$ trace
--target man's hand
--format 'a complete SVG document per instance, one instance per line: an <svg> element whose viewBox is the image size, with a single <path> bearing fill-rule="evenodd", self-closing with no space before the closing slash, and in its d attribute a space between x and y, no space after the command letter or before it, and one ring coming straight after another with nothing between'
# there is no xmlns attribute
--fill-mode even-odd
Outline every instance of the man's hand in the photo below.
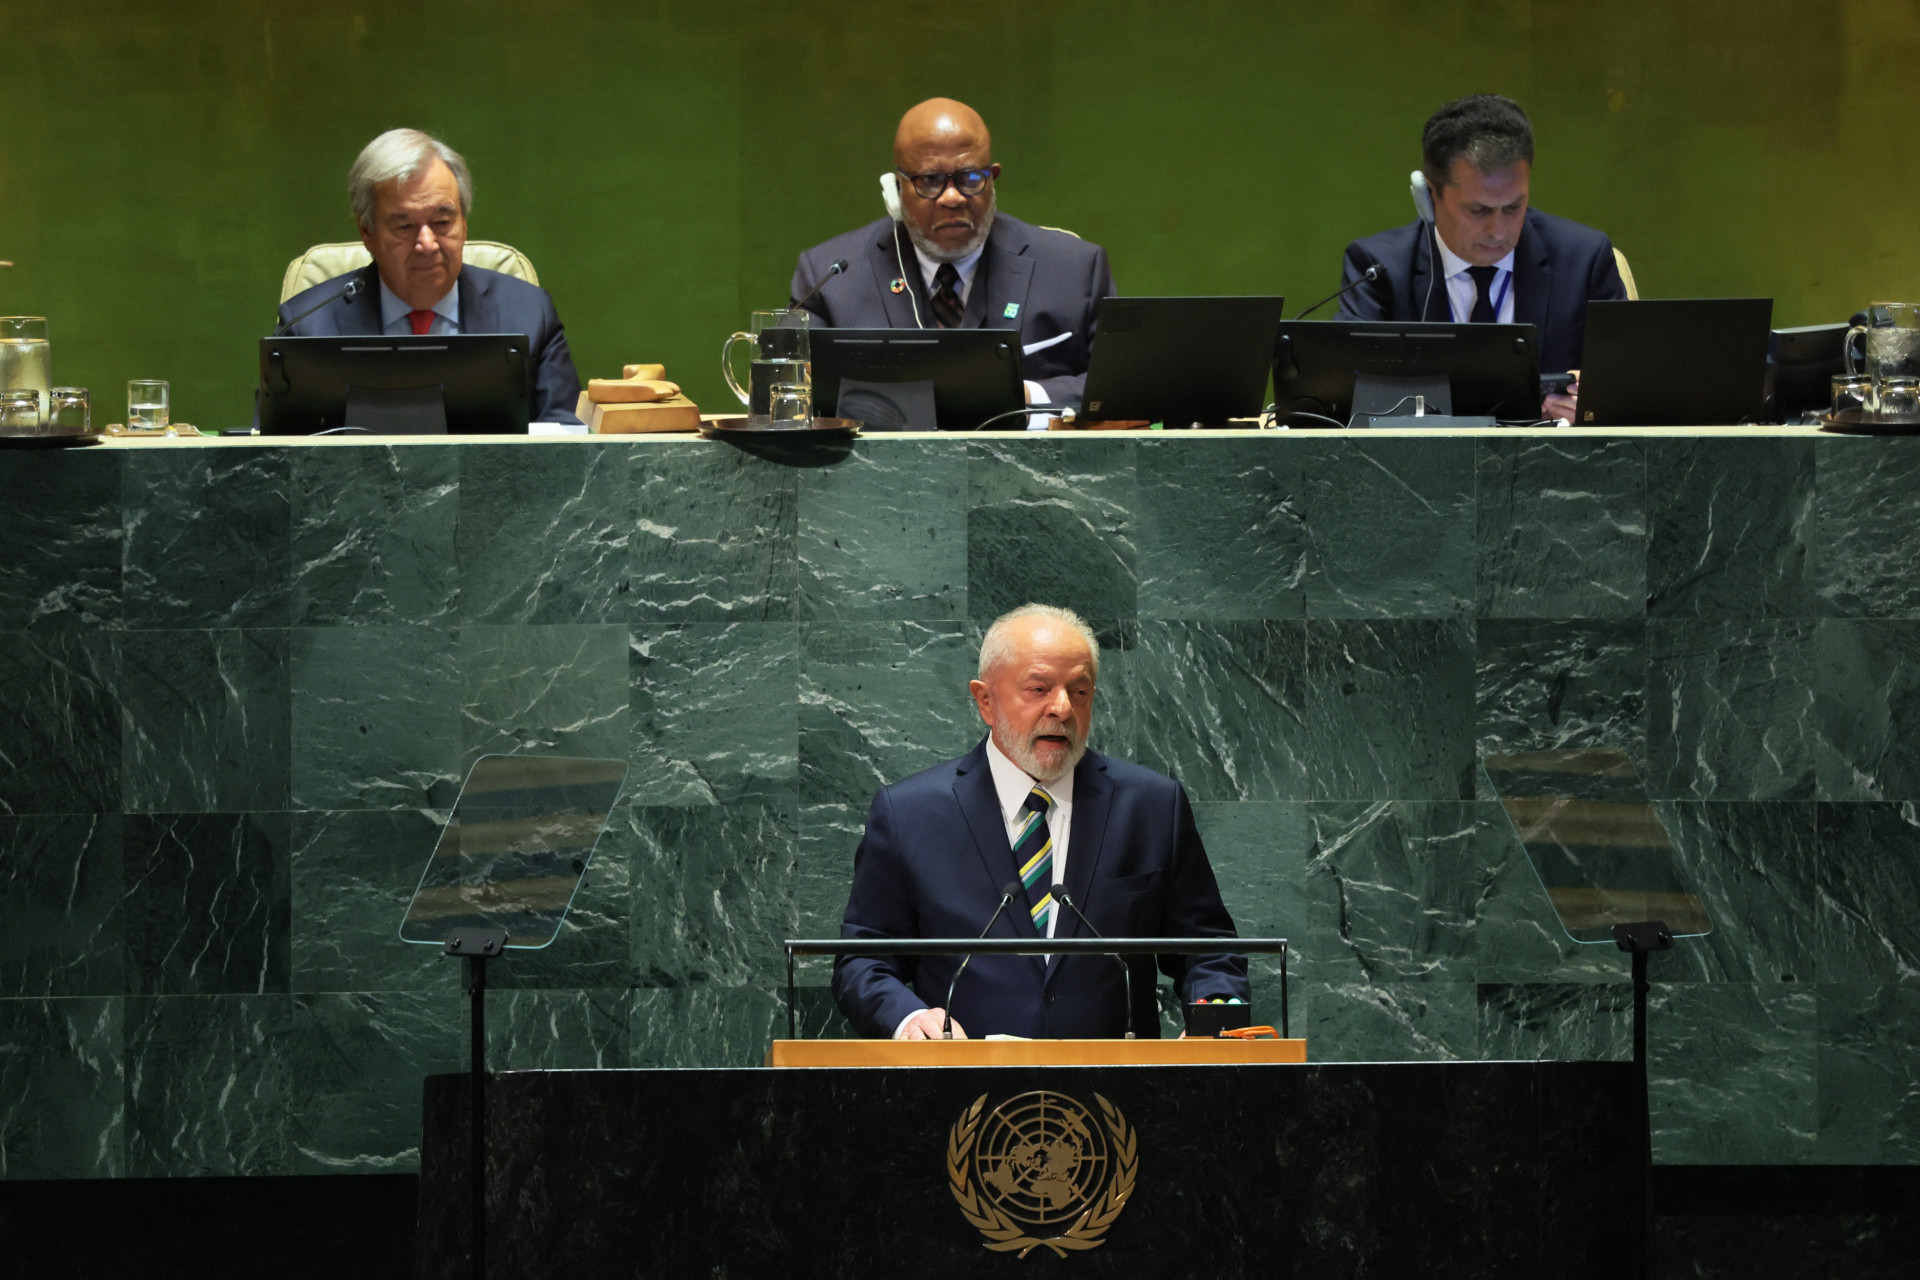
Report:
<svg viewBox="0 0 1920 1280"><path fill-rule="evenodd" d="M895 1039L907 1041L941 1039L945 1012L942 1008L923 1009L909 1017L896 1032ZM953 1039L965 1039L966 1035L958 1020L950 1023Z"/></svg>
<svg viewBox="0 0 1920 1280"><path fill-rule="evenodd" d="M1578 370L1572 370L1575 380L1569 385L1565 394L1546 396L1542 404L1542 419L1561 419L1571 423L1577 422Z"/></svg>

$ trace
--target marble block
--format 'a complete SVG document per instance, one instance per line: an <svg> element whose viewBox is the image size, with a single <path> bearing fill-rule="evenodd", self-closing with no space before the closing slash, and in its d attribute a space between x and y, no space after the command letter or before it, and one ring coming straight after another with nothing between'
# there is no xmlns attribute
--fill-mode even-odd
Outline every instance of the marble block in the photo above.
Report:
<svg viewBox="0 0 1920 1280"><path fill-rule="evenodd" d="M406 808L451 804L460 782L462 720L458 633L452 627L366 626L298 628L290 633L291 804L295 809Z"/></svg>
<svg viewBox="0 0 1920 1280"><path fill-rule="evenodd" d="M124 808L122 719L114 635L106 632L43 635L27 632L0 633L0 689L5 691L6 714L0 721L0 813L118 813Z"/></svg>
<svg viewBox="0 0 1920 1280"><path fill-rule="evenodd" d="M632 722L628 683L628 629L621 625L490 626L468 625L460 629L457 657L460 680L461 739L460 778L481 755L531 752L599 758L627 758Z"/></svg>
<svg viewBox="0 0 1920 1280"><path fill-rule="evenodd" d="M1819 737L1815 751L1820 798L1835 800L1920 800L1920 675L1914 668L1920 657L1920 621L1872 619L1831 619L1820 621L1815 639L1814 686Z"/></svg>
<svg viewBox="0 0 1920 1280"><path fill-rule="evenodd" d="M1483 619L1476 624L1476 736L1479 757L1524 751L1603 747L1625 751L1644 780L1648 761L1646 624L1642 620L1558 621L1524 619Z"/></svg>
<svg viewBox="0 0 1920 1280"><path fill-rule="evenodd" d="M460 450L401 446L367 446L354 449L290 449L290 514L291 622L297 626L447 625L455 621L460 598L455 536L461 497Z"/></svg>
<svg viewBox="0 0 1920 1280"><path fill-rule="evenodd" d="M1331 800L1384 799L1438 800L1471 798L1474 794L1474 743L1475 659L1471 624L1461 619L1396 618L1347 621L1309 620L1306 630L1307 666L1305 728L1294 748L1307 773L1306 797Z"/></svg>
<svg viewBox="0 0 1920 1280"><path fill-rule="evenodd" d="M1920 619L1920 581L1912 571L1920 555L1920 527L1911 516L1913 496L1920 491L1920 441L1903 438L1858 439L1831 437L1814 441L1815 472L1813 584L1824 606L1840 616L1888 619Z"/></svg>
<svg viewBox="0 0 1920 1280"><path fill-rule="evenodd" d="M1288 441L1285 447L1300 448L1304 477L1300 507L1308 538L1307 617L1326 619L1389 618L1465 618L1473 612L1476 571L1475 476L1473 452L1448 439L1384 438Z"/></svg>
<svg viewBox="0 0 1920 1280"><path fill-rule="evenodd" d="M1815 944L1819 977L1823 983L1920 982L1920 810L1914 803L1829 803L1815 807L1818 853L1812 877L1817 913Z"/></svg>
<svg viewBox="0 0 1920 1280"><path fill-rule="evenodd" d="M740 805L718 808L660 808L637 806L630 812L635 836L634 881L649 907L634 914L631 927L633 969L639 986L656 987L753 985L768 991L785 982L783 939L798 936L793 886L797 868L797 815L791 805Z"/></svg>
<svg viewBox="0 0 1920 1280"><path fill-rule="evenodd" d="M1648 500L1647 613L1658 618L1743 619L1813 617L1826 611L1815 590L1809 552L1813 536L1815 441L1808 439L1763 439L1706 436L1651 439L1647 445Z"/></svg>
<svg viewBox="0 0 1920 1280"><path fill-rule="evenodd" d="M101 449L63 457L66 451L13 452L0 467L0 507L9 517L0 527L0 632L20 630L90 630L117 625L121 618L123 525L121 458Z"/></svg>
<svg viewBox="0 0 1920 1280"><path fill-rule="evenodd" d="M431 991L446 994L461 989L461 961L444 956L438 946L405 943L400 938L401 922L444 827L445 814L421 810L299 812L292 815L290 866L292 917L290 940L291 990L301 992Z"/></svg>
<svg viewBox="0 0 1920 1280"><path fill-rule="evenodd" d="M503 444L467 446L461 453L455 543L461 621L492 624L548 624L625 622L630 616L630 549L635 513L628 449L604 446L530 448Z"/></svg>
<svg viewBox="0 0 1920 1280"><path fill-rule="evenodd" d="M277 447L245 450L158 449L140 454L136 463L124 467L121 499L123 518L122 620L129 628L284 628L290 621L290 516L288 451Z"/></svg>
<svg viewBox="0 0 1920 1280"><path fill-rule="evenodd" d="M125 808L130 812L220 812L286 809L289 802L290 713L289 700L289 631L282 629L129 631L116 637Z"/></svg>
<svg viewBox="0 0 1920 1280"><path fill-rule="evenodd" d="M1138 647L1129 657L1128 674L1137 736L1138 762L1180 780L1194 801L1303 799L1314 794L1318 770L1309 770L1307 712L1307 624L1303 621L1227 621L1217 623L1145 622L1140 625Z"/></svg>
<svg viewBox="0 0 1920 1280"><path fill-rule="evenodd" d="M1136 443L1129 441L1015 439L1006 441L975 440L967 445L967 605L971 617L984 623L1021 604L1039 602L1071 608L1098 627L1137 614L1137 574L1134 512L1137 505Z"/></svg>
<svg viewBox="0 0 1920 1280"><path fill-rule="evenodd" d="M1649 794L1659 798L1730 800L1812 800L1816 789L1816 725L1814 684L1815 623L1810 620L1755 619L1746 623L1675 618L1652 620L1648 634Z"/></svg>
<svg viewBox="0 0 1920 1280"><path fill-rule="evenodd" d="M80 814L0 818L0 916L7 924L0 932L0 990L12 997L119 996L125 989L122 904L124 897L122 817L117 814Z"/></svg>
<svg viewBox="0 0 1920 1280"><path fill-rule="evenodd" d="M118 996L73 998L0 998L0 1179L118 1178L129 1172L124 1158L126 1070L122 1036L123 999Z"/></svg>
<svg viewBox="0 0 1920 1280"><path fill-rule="evenodd" d="M1898 983L1822 983L1815 1041L1818 1130L1812 1159L1823 1164L1920 1165L1920 1058L1913 1051L1920 1038L1920 985L1913 982L1909 977Z"/></svg>
<svg viewBox="0 0 1920 1280"><path fill-rule="evenodd" d="M125 967L128 993L144 995L265 994L290 990L290 815L282 813L243 814L128 815L123 824Z"/></svg>
<svg viewBox="0 0 1920 1280"><path fill-rule="evenodd" d="M1188 440L1145 440L1136 445L1137 487L1136 531L1139 617L1154 620L1251 620L1297 618L1305 615L1309 557L1307 531L1300 507L1303 477L1295 449L1274 447L1273 441L1232 439Z"/></svg>
<svg viewBox="0 0 1920 1280"><path fill-rule="evenodd" d="M965 467L957 466L953 451L936 442L900 442L877 446L862 442L839 465L798 470L795 546L798 581L796 609L799 619L960 619L968 616L968 488Z"/></svg>
<svg viewBox="0 0 1920 1280"><path fill-rule="evenodd" d="M1632 438L1532 436L1476 441L1477 574L1476 613L1481 618L1636 618L1645 615L1647 591L1647 469L1644 443Z"/></svg>
<svg viewBox="0 0 1920 1280"><path fill-rule="evenodd" d="M798 773L799 709L794 694L800 671L799 628L792 622L734 622L636 626L628 644L633 751L627 790L648 805L708 805L793 799Z"/></svg>
<svg viewBox="0 0 1920 1280"><path fill-rule="evenodd" d="M1648 1003L1648 1049L1655 1164L1797 1164L1813 1160L1816 1119L1814 1087L1817 997L1810 986L1742 983L1656 983Z"/></svg>
<svg viewBox="0 0 1920 1280"><path fill-rule="evenodd" d="M629 540L630 617L637 622L793 619L798 585L797 544L798 468L730 447L718 445L698 448L633 448L631 466L634 524Z"/></svg>

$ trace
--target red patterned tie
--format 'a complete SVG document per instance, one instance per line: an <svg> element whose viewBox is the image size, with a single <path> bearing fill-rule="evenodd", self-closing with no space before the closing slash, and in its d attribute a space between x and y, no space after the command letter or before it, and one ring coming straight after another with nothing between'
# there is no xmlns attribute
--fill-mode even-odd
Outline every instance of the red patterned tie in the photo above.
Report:
<svg viewBox="0 0 1920 1280"><path fill-rule="evenodd" d="M412 333L417 336L429 334L436 313L432 310L421 310L417 309L409 311L407 317L411 325Z"/></svg>

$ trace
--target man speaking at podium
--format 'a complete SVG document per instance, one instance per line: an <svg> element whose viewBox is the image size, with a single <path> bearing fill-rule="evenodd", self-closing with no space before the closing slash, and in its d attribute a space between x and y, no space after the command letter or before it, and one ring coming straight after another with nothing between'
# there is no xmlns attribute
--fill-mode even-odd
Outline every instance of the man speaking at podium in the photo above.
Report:
<svg viewBox="0 0 1920 1280"><path fill-rule="evenodd" d="M1162 774L1086 749L1100 654L1088 624L1066 609L1029 603L996 619L983 640L972 694L990 735L970 752L877 792L855 858L853 884L841 931L844 938L1094 937L1234 937L1235 927L1222 901L1183 788ZM976 956L953 989L952 1036L1001 1033L1031 1038L1118 1038L1129 1024L1126 981L1115 957L1091 954L1047 957L1006 954ZM939 1039L948 1021L947 999L961 956L847 957L834 966L833 990L837 1004L863 1036ZM1243 956L1161 956L1160 965L1187 1000L1249 997ZM1140 1037L1160 1035L1152 959L1132 956L1132 1027Z"/></svg>

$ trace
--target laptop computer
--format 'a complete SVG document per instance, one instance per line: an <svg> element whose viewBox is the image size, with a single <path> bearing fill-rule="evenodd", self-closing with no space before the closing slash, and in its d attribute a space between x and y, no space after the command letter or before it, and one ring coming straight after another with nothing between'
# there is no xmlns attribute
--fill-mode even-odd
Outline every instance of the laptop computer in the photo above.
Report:
<svg viewBox="0 0 1920 1280"><path fill-rule="evenodd" d="M1162 422L1165 426L1223 425L1231 418L1255 418L1261 411L1285 299L1275 296L1240 297L1105 297L1099 303L1098 324L1082 400L1084 417L1097 420Z"/></svg>
<svg viewBox="0 0 1920 1280"><path fill-rule="evenodd" d="M995 428L1025 429L1024 418L1010 415L1024 407L1020 336L1014 329L816 329L810 339L815 412L823 416L850 417L862 421L868 430L974 430L995 417ZM856 384L843 395L844 384Z"/></svg>
<svg viewBox="0 0 1920 1280"><path fill-rule="evenodd" d="M1589 302L1577 408L1579 426L1726 425L1759 420L1763 414L1772 299L1768 298L1627 300Z"/></svg>

